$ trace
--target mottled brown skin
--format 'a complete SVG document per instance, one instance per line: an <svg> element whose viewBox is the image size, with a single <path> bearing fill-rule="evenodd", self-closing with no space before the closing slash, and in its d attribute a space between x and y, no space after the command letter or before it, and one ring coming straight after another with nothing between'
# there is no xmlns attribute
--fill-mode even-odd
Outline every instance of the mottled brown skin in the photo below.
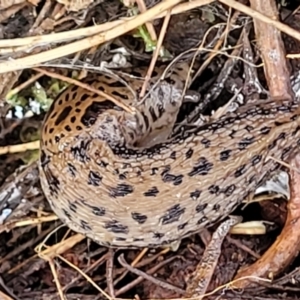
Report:
<svg viewBox="0 0 300 300"><path fill-rule="evenodd" d="M287 100L278 101L268 100L259 100L204 126L183 126L180 134L172 139L166 140L170 133L168 129L174 122L174 118L181 104L177 96L181 88L174 88L172 96L157 99L164 93L160 90L141 105L136 105L128 90L120 86L120 82L110 81L104 77L97 77L92 83L95 88L102 89L116 97L125 97L122 101L135 105L140 112L135 116L120 109L104 99L78 87L69 87L53 104L45 120L42 133L40 169L42 188L54 211L71 229L84 234L100 244L112 247L157 247L170 244L201 230L228 216L240 203L253 193L260 182L279 166L269 156L285 161L298 147L300 135L300 109L297 101ZM136 90L140 88L138 84L131 82ZM153 132L158 133L159 138L155 139ZM150 141L146 138L150 135Z"/></svg>

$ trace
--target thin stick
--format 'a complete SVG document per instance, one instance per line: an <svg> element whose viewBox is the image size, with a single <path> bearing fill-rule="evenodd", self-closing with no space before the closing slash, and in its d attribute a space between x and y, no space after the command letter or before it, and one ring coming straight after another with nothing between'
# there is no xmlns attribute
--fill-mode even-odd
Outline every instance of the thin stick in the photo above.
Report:
<svg viewBox="0 0 300 300"><path fill-rule="evenodd" d="M134 29L139 26L152 19L161 12L165 11L181 1L182 0L166 0L162 2L143 13L129 20L125 23L110 29L105 32L101 33L79 41L74 42L70 44L62 46L46 51L36 54L14 60L7 61L0 64L0 73L3 73L15 70L21 70L25 68L28 68L39 65L41 63L55 59L75 53L79 51L85 50L115 38Z"/></svg>
<svg viewBox="0 0 300 300"><path fill-rule="evenodd" d="M29 85L32 84L32 83L37 81L40 77L44 76L44 74L40 73L37 74L33 76L29 79L23 83L13 89L9 92L9 96L12 96L18 93Z"/></svg>
<svg viewBox="0 0 300 300"><path fill-rule="evenodd" d="M150 65L147 72L146 76L140 95L140 99L144 97L148 83L150 79L156 62L160 51L163 40L165 36L166 30L170 20L171 14L170 16L170 11L168 11L163 23L163 25L158 39L156 48L153 55Z"/></svg>
<svg viewBox="0 0 300 300"><path fill-rule="evenodd" d="M184 292L183 290L166 282L161 281L146 273L140 270L133 267L127 263L124 257L124 256L123 252L118 258L119 263L125 268L129 270L131 272L146 279L155 284L163 288L166 288L181 294L185 293Z"/></svg>
<svg viewBox="0 0 300 300"><path fill-rule="evenodd" d="M117 26L122 27L120 26L128 21L124 19L122 20L117 20L112 22L108 22L103 24L89 27L66 31L65 32L53 33L40 36L35 36L20 38L0 40L0 48L23 46L27 46L29 49L41 45L41 44L65 42L76 38L77 39L89 36L95 35L113 28ZM171 10L172 15L181 13L202 6L209 4L216 0L195 0L190 2L189 2L178 5ZM162 12L153 18L154 19L162 18L166 16L166 12ZM19 49L14 49L15 51Z"/></svg>
<svg viewBox="0 0 300 300"><path fill-rule="evenodd" d="M220 2L226 5L242 12L252 17L253 18L257 19L271 25L290 36L300 41L300 32L276 20L272 19L257 11L249 7L234 0L217 0Z"/></svg>
<svg viewBox="0 0 300 300"><path fill-rule="evenodd" d="M40 145L40 142L38 141L34 141L32 142L21 144L15 145L11 145L0 147L0 155L2 155L10 153L15 153L24 152L30 150L35 150L39 149Z"/></svg>
<svg viewBox="0 0 300 300"><path fill-rule="evenodd" d="M60 255L57 255L60 259L71 267L84 277L88 282L102 294L102 296L106 298L106 299L113 299L104 291L93 281L91 277L86 274L79 268L70 262Z"/></svg>
<svg viewBox="0 0 300 300"><path fill-rule="evenodd" d="M61 300L66 300L66 299L63 293L61 285L58 278L57 272L56 270L52 259L49 259L48 264L49 262L50 268L51 270L53 275L56 286L57 289Z"/></svg>
<svg viewBox="0 0 300 300"><path fill-rule="evenodd" d="M96 89L87 84L83 83L79 81L62 75L47 71L43 69L39 68L33 68L33 69L46 75L50 77L51 77L65 81L69 83L74 84L85 89L95 93L111 101L117 105L118 106L122 108L126 111L132 113L134 113L134 108L132 108L119 101L108 94L102 91Z"/></svg>
<svg viewBox="0 0 300 300"><path fill-rule="evenodd" d="M34 66L40 65L42 63L49 61L81 51L103 43L113 39L123 34L128 32L161 14L170 8L182 0L165 0L152 8L141 14L129 20L125 23L123 23L100 34L95 35L91 37L62 46L46 51L36 54L14 60L10 60L2 63L0 63L0 73L2 73L30 68ZM212 0L201 0L201 2L206 4L212 2Z"/></svg>

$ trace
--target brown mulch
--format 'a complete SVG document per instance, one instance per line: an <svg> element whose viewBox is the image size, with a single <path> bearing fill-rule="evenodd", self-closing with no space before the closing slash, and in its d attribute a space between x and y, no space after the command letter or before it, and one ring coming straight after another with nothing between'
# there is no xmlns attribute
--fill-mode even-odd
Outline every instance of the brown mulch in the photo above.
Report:
<svg viewBox="0 0 300 300"><path fill-rule="evenodd" d="M201 93L203 102L200 107L188 106L185 110L199 109L202 114L209 115L238 94L240 98L234 103L241 106L249 99L266 96L267 91L274 97L285 97L291 95L291 89L298 84L300 62L299 55L300 15L297 1L286 1L286 5L279 8L279 22L275 12L280 1L267 0L239 1L247 9L236 7L236 1L162 1L153 0L132 2L142 13L136 18L128 18L133 11L128 3L116 0L106 1L96 1L86 8L79 10L67 1L24 1L0 0L0 204L0 299L103 299L112 297L130 299L162 299L181 298L188 278L193 272L205 249L205 239L197 235L183 240L178 250L174 252L163 249L118 250L113 252L67 229L53 214L41 191L37 166L39 129L48 105L66 84L61 78L81 78L87 71L100 72L102 67L118 70L130 66L150 66L156 53L146 50L146 43L137 28L146 22L142 30L154 40L159 40L161 34L165 34L161 45L167 54L164 58L158 55L156 65L166 65L176 58L189 62L194 69L195 79L190 88ZM300 271L297 242L288 247L292 252L287 264L277 258L285 252L268 254L273 260L265 263L268 274L259 272L264 268L253 263L263 261L276 242L286 239L281 236L286 220L293 218L292 209L284 198L272 201L268 200L239 208L236 214L242 215L245 221L262 220L273 222L266 226L266 233L257 235L230 235L223 243L221 256L207 292L214 291L207 299L298 299ZM254 289L246 283L234 283L241 289L235 289L229 284L242 275L266 279L257 281ZM276 49L281 62L275 65L265 56L268 49ZM254 10L264 12L269 18L268 22L255 14ZM168 16L168 10L172 14L166 32L163 24ZM127 264L142 272L138 275L130 270ZM43 100L37 108L35 103L40 96ZM292 195L297 196L297 190L292 189ZM294 175L295 187L299 179ZM36 92L36 87L41 87L41 93ZM269 74L277 74L276 79ZM213 232L216 226L208 231Z"/></svg>

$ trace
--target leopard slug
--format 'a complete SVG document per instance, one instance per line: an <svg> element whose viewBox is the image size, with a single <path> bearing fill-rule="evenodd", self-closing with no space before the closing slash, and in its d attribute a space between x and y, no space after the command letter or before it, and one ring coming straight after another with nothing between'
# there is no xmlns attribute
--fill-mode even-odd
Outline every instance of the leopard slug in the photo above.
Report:
<svg viewBox="0 0 300 300"><path fill-rule="evenodd" d="M280 166L277 160L286 160L296 152L300 139L300 108L297 100L258 100L242 107L202 126L184 125L174 137L168 128L174 124L180 106L182 86L174 79L169 82L161 82L143 103L134 102L134 97L123 82L104 76L95 76L91 79L87 80L92 86L136 107L136 114L126 112L106 99L76 86L71 86L54 101L44 121L41 138L40 175L42 189L54 212L73 230L83 234L102 245L113 247L135 248L140 247L158 247L171 244L214 224L227 216L244 200L253 194L257 186L268 176ZM141 85L132 80L128 82L135 92L140 90ZM277 158L276 162L269 157Z"/></svg>

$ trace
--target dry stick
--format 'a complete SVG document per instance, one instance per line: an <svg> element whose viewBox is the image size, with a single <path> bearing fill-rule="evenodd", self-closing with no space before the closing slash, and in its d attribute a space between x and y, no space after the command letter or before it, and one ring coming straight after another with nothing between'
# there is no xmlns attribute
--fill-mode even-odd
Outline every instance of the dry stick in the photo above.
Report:
<svg viewBox="0 0 300 300"><path fill-rule="evenodd" d="M113 276L114 260L114 256L115 252L114 249L110 248L108 250L109 255L107 259L106 268L106 279L108 291L111 297L114 298L115 298L115 293L113 283Z"/></svg>
<svg viewBox="0 0 300 300"><path fill-rule="evenodd" d="M212 238L205 250L202 257L200 262L196 267L196 269L189 279L187 285L185 297L198 297L199 300L203 298L205 294L214 272L218 261L221 254L221 247L224 239L229 232L231 228L242 220L242 218L237 216L232 216L231 218L221 223L215 232L213 233Z"/></svg>
<svg viewBox="0 0 300 300"><path fill-rule="evenodd" d="M128 21L126 20L116 20L118 21L109 22L99 25L83 28L57 33L53 33L40 36L36 36L12 39L0 40L0 48L10 47L25 46L31 48L47 43L56 43L63 42L74 39L77 39L97 34L101 32L106 31L115 27L124 24ZM216 0L196 0L178 5L176 7L172 8L171 13L172 15L177 14L214 2ZM153 18L154 19L162 18L166 16L166 12L162 12Z"/></svg>
<svg viewBox="0 0 300 300"><path fill-rule="evenodd" d="M299 230L300 224L299 220L300 214L299 208L295 208L296 202L299 206L299 183L300 178L298 173L291 169L289 170L292 175L291 190L294 188L294 194L291 192L291 198L288 205L288 216L284 227L280 235L270 248L264 254L261 258L252 265L247 268L241 269L236 278L246 277L249 275L262 278L276 275L290 263L299 251L300 247ZM254 23L257 36L257 43L261 51L261 55L264 62L266 78L272 97L292 97L292 92L289 79L289 74L286 63L283 43L279 31L273 27L260 21L255 20ZM274 19L278 17L278 12L274 0L263 1L257 0L251 0L251 5L260 10L265 12ZM252 284L246 280L237 282L236 287L241 288L249 287ZM293 162L298 163L297 158Z"/></svg>
<svg viewBox="0 0 300 300"><path fill-rule="evenodd" d="M272 278L278 274L282 270L286 269L292 262L298 254L300 250L300 176L299 172L295 170L300 168L300 158L299 154L292 160L291 177L291 197L288 203L288 213L285 225L278 238L267 251L263 254L262 258L257 261L252 265L242 269L238 273L235 279L240 281L235 281L234 288L243 289L249 286L249 279L253 279L254 282L258 282L265 279L261 277L271 276ZM245 278L244 280L239 280Z"/></svg>
<svg viewBox="0 0 300 300"><path fill-rule="evenodd" d="M32 141L34 142L30 142L16 145L12 145L0 147L0 155L4 155L10 153L15 153L24 152L30 150L36 150L40 148L40 141Z"/></svg>
<svg viewBox="0 0 300 300"><path fill-rule="evenodd" d="M84 240L85 238L86 237L81 234L76 234L72 236L67 239L63 240L56 244L51 246L48 246L45 244L47 240L61 228L65 226L66 225L61 225L57 227L51 232L51 233L47 235L45 239L38 245L34 249L40 258L47 260L55 257L62 253L64 253L75 246L77 244Z"/></svg>
<svg viewBox="0 0 300 300"><path fill-rule="evenodd" d="M257 11L253 9L234 0L217 0L220 2L224 4L242 12L250 16L255 19L257 19L273 26L290 36L300 41L300 32L276 20L272 19Z"/></svg>
<svg viewBox="0 0 300 300"><path fill-rule="evenodd" d="M127 284L118 290L116 292L116 296L118 296L125 293L135 286L142 282L145 279L141 276L138 277L131 282ZM181 257L178 256L173 256L169 258L163 261L162 261L153 267L148 270L147 269L147 274L151 275L158 271L159 269L175 260L176 259Z"/></svg>
<svg viewBox="0 0 300 300"><path fill-rule="evenodd" d="M162 2L145 12L133 18L125 23L120 25L94 36L66 45L40 53L12 61L5 62L0 65L0 72L2 73L10 71L17 70L30 67L35 66L40 63L48 61L59 57L64 56L93 47L94 46L100 44L117 37L124 33L128 32L150 20L155 16L161 12L170 8L182 0L167 0Z"/></svg>
<svg viewBox="0 0 300 300"><path fill-rule="evenodd" d="M154 53L149 67L147 72L145 80L142 87L140 95L140 99L144 97L147 87L149 81L159 54L162 43L165 36L166 30L170 20L171 14L170 16L170 11L168 11L163 23L163 25L158 39L156 48Z"/></svg>
<svg viewBox="0 0 300 300"><path fill-rule="evenodd" d="M12 89L9 93L10 96L14 95L18 93L29 85L32 84L32 83L37 81L40 77L44 76L44 74L40 73L37 74L33 76L29 79L18 86Z"/></svg>
<svg viewBox="0 0 300 300"><path fill-rule="evenodd" d="M24 52L28 51L28 45L23 45L25 46L15 47L10 47L0 48L0 55L8 55L6 56L10 55L15 52Z"/></svg>
<svg viewBox="0 0 300 300"><path fill-rule="evenodd" d="M14 257L19 257L17 256L26 249L31 247L42 239L52 231L55 226L54 224L53 226L52 226L43 232L38 236L35 238L33 238L28 241L24 244L15 248L5 256L0 258L0 263L2 266L4 262L7 261L11 260Z"/></svg>
<svg viewBox="0 0 300 300"><path fill-rule="evenodd" d="M60 3L56 3L55 7L54 8L52 13L53 19L54 21L59 20L65 15L66 11L65 7L61 4Z"/></svg>
<svg viewBox="0 0 300 300"><path fill-rule="evenodd" d="M264 71L269 89L272 98L280 98L291 99L293 94L290 79L288 68L286 61L286 56L280 31L272 26L261 21L254 19L254 26L258 47L261 53L261 57L264 64ZM274 0L250 0L251 6L267 15L274 20L279 18L278 14L279 14Z"/></svg>
<svg viewBox="0 0 300 300"><path fill-rule="evenodd" d="M208 57L197 71L192 80L193 81L200 75L217 55L219 55L219 53L218 51L221 47L227 34L227 32L229 32L231 27L236 23L240 14L239 12L235 12L231 18L232 19L228 20L226 27L224 31L216 44L213 49L214 51L210 53ZM195 61L197 54L197 52L193 58L193 61ZM202 47L203 42L198 48L200 50Z"/></svg>
<svg viewBox="0 0 300 300"><path fill-rule="evenodd" d="M14 60L4 62L0 64L0 73L3 73L11 71L20 70L25 68L29 68L40 64L57 58L75 53L103 43L119 36L132 30L137 27L154 18L159 14L167 10L182 0L165 0L147 11L126 22L107 31L97 35L66 45L59 47L33 55ZM203 5L212 2L211 0L202 0Z"/></svg>
<svg viewBox="0 0 300 300"><path fill-rule="evenodd" d="M97 94L108 99L114 103L118 106L122 108L126 111L132 113L134 112L134 108L132 108L119 101L108 94L99 90L96 89L87 84L85 84L77 80L70 78L66 77L62 75L47 71L43 69L39 68L33 68L33 69L46 75L50 77L51 77L65 81L72 84L78 85L78 86Z"/></svg>
<svg viewBox="0 0 300 300"><path fill-rule="evenodd" d="M17 14L23 7L27 5L25 2L23 3L21 3L8 8L8 9L5 10L1 10L0 17L0 23L1 23L12 16L13 15Z"/></svg>
<svg viewBox="0 0 300 300"><path fill-rule="evenodd" d="M0 299L7 300L14 300L13 298L12 298L0 291L0 297L3 297L1 298ZM20 298L16 298L15 300L21 300L20 299Z"/></svg>
<svg viewBox="0 0 300 300"><path fill-rule="evenodd" d="M252 256L257 259L259 259L261 256L255 252L247 246L241 243L241 241L239 240L234 239L229 236L226 237L226 238L229 243L233 244L237 247L241 249Z"/></svg>
<svg viewBox="0 0 300 300"><path fill-rule="evenodd" d="M197 77L202 73L215 57L221 53L219 49L224 42L226 36L232 26L236 23L240 13L236 11L230 19L228 18L224 31L217 42L212 51L193 77L191 82L194 82ZM217 97L214 94L214 99L210 99L211 97L207 94L200 105L199 104L187 119L193 118L197 115L210 103ZM190 65L194 65L198 52L202 49L205 42L205 39L204 37L202 42L199 46L193 57L192 64ZM235 59L240 56L238 54L240 50L236 47L231 54L229 58L231 59ZM232 101L234 101L234 96L231 101L225 106L223 110L225 110ZM242 38L242 33L237 43L237 46ZM185 90L188 88L187 81L185 85ZM206 31L205 37L209 34L209 31ZM228 63L229 59L227 62ZM218 116L213 116L216 117Z"/></svg>
<svg viewBox="0 0 300 300"><path fill-rule="evenodd" d="M61 255L57 255L60 259L74 269L80 274L95 288L99 291L102 295L103 296L108 299L112 299L109 295L102 290L92 279L91 277L90 277L86 274L78 267L71 263L63 257Z"/></svg>
<svg viewBox="0 0 300 300"><path fill-rule="evenodd" d="M135 267L138 263L144 256L147 253L148 249L149 248L143 248L143 249L137 256L133 261L131 264L132 267ZM113 283L114 285L114 287L118 283L127 275L129 271L126 268L125 270L119 277L115 279Z"/></svg>
<svg viewBox="0 0 300 300"><path fill-rule="evenodd" d="M35 21L30 30L30 33L34 32L40 25L43 20L46 19L46 15L49 14L50 9L53 1L47 0L44 4ZM51 16L47 16L48 18L52 18L53 17L53 13Z"/></svg>
<svg viewBox="0 0 300 300"><path fill-rule="evenodd" d="M52 215L35 218L31 218L29 217L23 220L19 220L8 222L7 223L0 226L0 233L1 233L6 230L6 231L12 228L23 227L32 225L36 225L48 222L50 222L58 220L58 218L56 215L52 214Z"/></svg>
<svg viewBox="0 0 300 300"><path fill-rule="evenodd" d="M66 240L62 241L55 245L47 248L44 250L45 245L45 241L50 237L52 233L46 237L42 243L35 248L36 253L37 252L39 257L47 261L51 260L55 257L59 257L62 261L66 263L74 269L80 274L98 290L102 295L108 299L112 298L100 288L92 279L76 266L71 263L59 254L63 253L73 247L80 242L85 238L82 234L77 234L71 237Z"/></svg>
<svg viewBox="0 0 300 300"><path fill-rule="evenodd" d="M85 273L87 273L92 270L101 265L104 261L108 259L108 252L105 254L97 260L87 267L86 268L86 269L82 271ZM78 276L74 278L67 284L63 287L63 291L65 292L66 291L74 285L76 281L78 281L81 277L81 275L78 275Z"/></svg>
<svg viewBox="0 0 300 300"><path fill-rule="evenodd" d="M2 278L0 274L0 285L2 288L2 290L6 290L4 291L10 295L8 296L14 297L12 298L8 297L7 295L2 293L1 291L0 294L0 299L3 300L22 300L14 294L10 289L10 288L7 287Z"/></svg>
<svg viewBox="0 0 300 300"><path fill-rule="evenodd" d="M48 262L50 266L51 272L52 270L52 275L53 275L56 286L57 289L61 300L66 300L66 299L63 293L61 285L58 278L57 272L54 265L53 260L54 259L49 259Z"/></svg>
<svg viewBox="0 0 300 300"><path fill-rule="evenodd" d="M49 263L53 262L53 258L57 256L58 257L76 270L84 277L87 278L86 274L82 274L81 270L59 255L59 253L63 253L74 246L76 244L80 242L80 241L85 237L79 234L74 235L70 238L51 247L49 247L45 250L41 250L42 246L43 248L44 243L41 244L35 248L35 251L38 252L38 256L46 261L50 262ZM60 295L62 298L63 293L63 289L61 288L59 283L56 279L57 288ZM103 291L92 281L91 284L95 287L101 292ZM105 293L101 293L105 296L108 295ZM48 235L47 239L50 235Z"/></svg>
<svg viewBox="0 0 300 300"><path fill-rule="evenodd" d="M129 270L131 272L146 279L155 284L163 288L166 288L181 294L185 293L185 291L166 282L161 281L157 279L156 279L148 274L129 265L126 261L124 257L124 256L123 252L118 258L119 263L125 268Z"/></svg>

